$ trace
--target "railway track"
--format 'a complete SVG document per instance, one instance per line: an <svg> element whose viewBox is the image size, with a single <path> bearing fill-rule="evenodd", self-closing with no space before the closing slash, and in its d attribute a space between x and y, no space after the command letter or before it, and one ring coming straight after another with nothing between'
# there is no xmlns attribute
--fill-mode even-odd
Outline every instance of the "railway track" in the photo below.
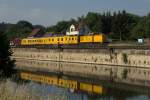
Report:
<svg viewBox="0 0 150 100"><path fill-rule="evenodd" d="M27 46L10 46L13 48L30 48L45 49L143 49L145 50L148 49L146 50L150 49L150 44L121 44L117 43L119 44L115 44L109 43L111 44L106 43L104 44L84 44L70 45L41 45Z"/></svg>

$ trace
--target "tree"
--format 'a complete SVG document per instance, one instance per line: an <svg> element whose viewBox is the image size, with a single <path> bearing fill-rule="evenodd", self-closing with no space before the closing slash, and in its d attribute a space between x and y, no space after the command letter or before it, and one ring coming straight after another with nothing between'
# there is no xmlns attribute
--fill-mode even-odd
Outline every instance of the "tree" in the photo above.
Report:
<svg viewBox="0 0 150 100"><path fill-rule="evenodd" d="M109 34L111 31L112 20L112 16L110 12L105 13L103 14L101 19L102 21L102 33Z"/></svg>
<svg viewBox="0 0 150 100"><path fill-rule="evenodd" d="M69 26L70 28L71 22L72 24L75 23L75 20L71 19L73 20L67 21L61 21L56 24L56 25L48 27L46 30L49 32L50 32L59 33L57 32L61 33L65 33L67 30Z"/></svg>
<svg viewBox="0 0 150 100"><path fill-rule="evenodd" d="M33 28L31 23L26 21L19 21L18 23L9 28L6 32L7 35L9 39L19 38L23 38L28 36L30 34L27 34L31 32Z"/></svg>
<svg viewBox="0 0 150 100"><path fill-rule="evenodd" d="M132 39L145 38L150 38L150 16L148 15L144 17L143 17L132 30L131 33L132 33L131 37Z"/></svg>
<svg viewBox="0 0 150 100"><path fill-rule="evenodd" d="M97 13L89 12L85 18L85 20L88 26L92 32L102 32L102 26L101 15Z"/></svg>
<svg viewBox="0 0 150 100"><path fill-rule="evenodd" d="M112 34L112 38L117 39L121 41L124 40L128 40L130 36L130 31L132 23L131 17L129 16L130 15L125 12L127 11L122 11L121 13L119 10L118 14L114 13L112 19L112 26L111 31L113 35Z"/></svg>
<svg viewBox="0 0 150 100"><path fill-rule="evenodd" d="M15 73L15 70L13 69L14 65L14 61L11 61L10 58L11 53L9 45L9 41L7 39L6 35L4 33L0 32L0 70L1 74L0 72L1 76L9 77L13 76L11 75Z"/></svg>

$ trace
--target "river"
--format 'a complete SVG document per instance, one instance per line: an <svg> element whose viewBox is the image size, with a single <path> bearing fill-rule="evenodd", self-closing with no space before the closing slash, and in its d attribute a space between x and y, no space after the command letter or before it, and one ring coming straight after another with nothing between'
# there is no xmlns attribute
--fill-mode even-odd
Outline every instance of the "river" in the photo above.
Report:
<svg viewBox="0 0 150 100"><path fill-rule="evenodd" d="M147 74L150 70L149 69L137 68L127 68L121 67L116 69L112 68L115 66L102 66L103 71L107 71L103 73L99 77L92 75L92 77L88 77L88 73L87 75L78 75L78 73L74 74L63 73L58 71L53 73L53 72L47 69L46 65L50 67L51 66L57 68L58 65L62 67L67 65L71 67L71 65L69 64L63 64L59 62L36 62L36 61L31 63L30 61L20 61L16 63L16 67L19 71L19 75L23 80L27 80L27 84L30 84L30 89L33 90L33 89L37 91L42 95L51 94L56 94L63 95L65 99L70 100L148 100L150 99L149 78ZM147 76L143 77L143 76L139 77L141 74ZM39 69L43 67L44 69ZM47 63L51 63L52 64L47 64ZM114 72L116 72L115 76Z"/></svg>

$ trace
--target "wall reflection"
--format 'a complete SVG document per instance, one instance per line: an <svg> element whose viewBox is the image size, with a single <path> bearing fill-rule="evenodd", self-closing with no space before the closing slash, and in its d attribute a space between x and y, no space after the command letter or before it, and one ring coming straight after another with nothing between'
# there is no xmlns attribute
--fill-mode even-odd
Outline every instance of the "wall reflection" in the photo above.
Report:
<svg viewBox="0 0 150 100"><path fill-rule="evenodd" d="M52 85L69 89L72 92L81 94L83 92L90 94L90 95L86 95L86 98L89 98L90 100L98 98L109 100L118 100L122 99L126 100L126 98L133 98L146 93L146 94L150 95L149 87L150 73L150 69L139 68L135 67L117 66L100 65L84 64L69 63L63 62L56 62L44 61L24 60L17 60L16 63L16 69L20 70L20 75L22 79L36 81L34 82L44 83L50 85Z"/></svg>
<svg viewBox="0 0 150 100"><path fill-rule="evenodd" d="M16 68L19 69L23 69L28 70L49 72L61 74L66 75L77 76L82 77L95 79L100 80L108 80L111 82L116 82L125 83L133 85L148 86L150 86L150 69L148 68L129 67L123 66L115 66L101 65L83 64L72 63L60 62L41 61L28 60L17 60L16 63Z"/></svg>

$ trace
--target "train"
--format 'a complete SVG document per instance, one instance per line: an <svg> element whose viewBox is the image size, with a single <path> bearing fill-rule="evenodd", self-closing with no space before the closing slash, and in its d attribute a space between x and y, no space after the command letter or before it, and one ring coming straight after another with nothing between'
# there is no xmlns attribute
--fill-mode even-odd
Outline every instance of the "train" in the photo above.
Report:
<svg viewBox="0 0 150 100"><path fill-rule="evenodd" d="M64 45L71 44L88 43L103 43L106 39L105 35L101 34L97 34L95 35L78 36L63 36L49 37L33 38L26 38L21 40L21 45L62 45L60 44Z"/></svg>
<svg viewBox="0 0 150 100"><path fill-rule="evenodd" d="M102 44L107 42L107 38L105 34L99 33L92 33L83 35L83 33L81 36L80 32L75 30L75 27L71 26L70 29L70 31L65 33L67 34L66 35L58 36L41 37L31 37L20 39L19 38L14 40L12 43L12 45L17 46L31 47L32 46L53 46L56 45L54 46L58 45L56 46L65 45L79 45L83 44L81 45L88 44L98 44L96 45Z"/></svg>
<svg viewBox="0 0 150 100"><path fill-rule="evenodd" d="M35 74L28 72L20 72L20 75L21 79L27 80L31 80L36 82L45 83L51 85L57 86L70 89L72 91L81 91L91 93L102 94L106 92L106 91L102 86L95 84L87 83L83 82L79 82L76 80L65 79L55 76L51 76L45 75Z"/></svg>

